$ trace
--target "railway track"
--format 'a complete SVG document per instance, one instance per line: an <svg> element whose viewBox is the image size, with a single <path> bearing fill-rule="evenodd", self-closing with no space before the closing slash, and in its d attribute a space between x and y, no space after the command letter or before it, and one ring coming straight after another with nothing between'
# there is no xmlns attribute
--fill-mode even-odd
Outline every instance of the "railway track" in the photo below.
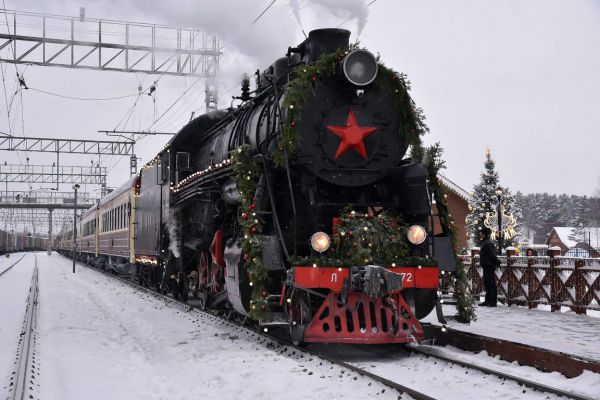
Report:
<svg viewBox="0 0 600 400"><path fill-rule="evenodd" d="M248 326L221 313L203 309L198 306L188 304L140 285L124 277L81 264L95 271L109 276L170 304L175 304L188 311L192 309L220 319L225 322L235 324L241 328L247 329L263 338L274 341L280 345L289 347L297 351L316 357L347 370L369 378L386 386L396 391L401 395L405 394L417 400L435 400L436 398L420 391L389 379L331 355L326 351L296 346L283 337L277 336L257 328ZM566 398L578 400L593 400L592 398L566 391L485 367L438 354L424 348L400 346L396 345L395 351L410 352L435 358L486 374L495 376L502 380L510 381L520 386L528 387L536 391L549 393Z"/></svg>
<svg viewBox="0 0 600 400"><path fill-rule="evenodd" d="M192 309L219 319L227 323L232 323L241 328L249 330L254 334L267 340L275 342L282 346L286 346L292 348L293 350L317 357L332 364L336 365L344 370L352 371L360 375L365 376L388 387L397 391L401 395L405 394L417 400L437 400L437 399L419 391L385 378L340 360L336 360L325 354L321 354L302 347L296 346L284 338L271 335L258 328L249 326L240 321L226 316L221 313L203 309L199 306L188 304L150 289L128 279L84 264L79 264L98 272L109 276L148 294L167 303L176 305L187 311Z"/></svg>
<svg viewBox="0 0 600 400"><path fill-rule="evenodd" d="M25 253L21 258L8 267L4 269L4 270L0 272L0 277L6 273L10 270L22 260L28 253Z"/></svg>
<svg viewBox="0 0 600 400"><path fill-rule="evenodd" d="M506 373L473 363L461 360L454 359L454 358L436 353L434 348L427 346L411 346L408 351L431 357L458 365L484 373L484 374L493 375L501 379L509 380L538 391L550 393L577 400L594 400L591 398L583 395L567 392L563 390L526 379L512 374Z"/></svg>
<svg viewBox="0 0 600 400"><path fill-rule="evenodd" d="M36 362L37 322L37 312L39 287L38 286L38 276L37 255L34 254L35 260L35 264L28 296L26 302L26 310L20 334L15 360L15 368L10 377L8 399L13 400L34 399L37 385L37 379L39 374Z"/></svg>

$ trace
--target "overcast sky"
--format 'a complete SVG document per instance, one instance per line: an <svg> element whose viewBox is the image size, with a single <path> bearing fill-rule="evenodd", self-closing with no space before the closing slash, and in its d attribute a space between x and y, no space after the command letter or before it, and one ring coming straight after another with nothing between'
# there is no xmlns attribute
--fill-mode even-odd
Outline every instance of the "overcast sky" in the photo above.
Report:
<svg viewBox="0 0 600 400"><path fill-rule="evenodd" d="M101 1L33 0L5 0L6 8L77 16L83 5L89 18L104 18L199 27L222 37L223 53L219 82L222 107L230 104L231 96L239 94L237 82L242 72L252 73L286 52L288 46L302 41L301 26L307 32L314 28L343 26L353 32L352 38L375 53L380 53L385 64L407 74L412 83L412 97L424 109L431 132L424 138L426 145L439 141L444 148L448 177L470 192L483 168L485 148L489 147L495 160L502 184L515 191L584 194L591 195L600 183L600 1L566 0L511 1L507 0L415 1L377 0L369 8L363 0L278 0L255 25L250 24L271 1L130 0ZM84 138L101 138L98 129L115 129L134 103L135 97L111 101L73 101L29 90L18 94L12 102L11 115L13 122L9 130L4 96L0 96L0 131L33 136ZM111 97L135 93L139 84L147 86L159 77L139 74L77 70L18 65L30 87L70 96L86 98ZM188 121L192 111L204 111L204 86L194 78L164 77L159 80L155 105L145 94L137 103L126 128L144 130L153 124L155 106L157 118L188 88L193 87L152 129L175 131ZM110 157L101 160L110 169L109 186L119 186L128 176L128 160ZM167 137L144 138L135 149L143 164L151 159ZM3 64L9 103L15 90L15 67L10 64ZM65 156L60 163L89 165L90 157ZM30 163L51 163L54 156L30 152ZM0 152L3 161L18 162L17 155ZM293 16L294 5L301 20Z"/></svg>

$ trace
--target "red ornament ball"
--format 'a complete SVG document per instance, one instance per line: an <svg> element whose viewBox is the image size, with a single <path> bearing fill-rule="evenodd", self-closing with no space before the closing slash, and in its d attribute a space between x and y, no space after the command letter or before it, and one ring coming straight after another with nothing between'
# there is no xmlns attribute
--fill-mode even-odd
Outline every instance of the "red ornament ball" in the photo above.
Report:
<svg viewBox="0 0 600 400"><path fill-rule="evenodd" d="M357 243L353 243L352 246L355 248L358 246Z"/></svg>
<svg viewBox="0 0 600 400"><path fill-rule="evenodd" d="M317 76L313 75L311 78L311 79L314 83L317 79Z"/></svg>
<svg viewBox="0 0 600 400"><path fill-rule="evenodd" d="M262 297L266 297L267 296L267 292L266 291L262 291L261 293Z"/></svg>
<svg viewBox="0 0 600 400"><path fill-rule="evenodd" d="M374 214L374 213L371 212L368 214L370 218L373 218Z"/></svg>
<svg viewBox="0 0 600 400"><path fill-rule="evenodd" d="M241 215L243 219L247 219L248 218L248 214L244 212L245 213L241 213L243 214Z"/></svg>
<svg viewBox="0 0 600 400"><path fill-rule="evenodd" d="M244 261L247 261L249 259L249 255L248 254L244 254L243 257Z"/></svg>
<svg viewBox="0 0 600 400"><path fill-rule="evenodd" d="M257 231L257 228L253 226L252 228L251 226L251 232L254 233Z"/></svg>
<svg viewBox="0 0 600 400"><path fill-rule="evenodd" d="M295 121L291 121L290 125L291 127L295 127L296 126L296 122Z"/></svg>

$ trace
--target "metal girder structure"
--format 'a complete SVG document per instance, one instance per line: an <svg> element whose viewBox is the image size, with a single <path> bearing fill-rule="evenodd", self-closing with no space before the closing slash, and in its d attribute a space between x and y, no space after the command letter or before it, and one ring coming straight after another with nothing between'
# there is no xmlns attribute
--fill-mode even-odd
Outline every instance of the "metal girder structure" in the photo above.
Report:
<svg viewBox="0 0 600 400"><path fill-rule="evenodd" d="M16 165L10 164L0 165L0 182L13 183L47 183L92 184L98 184L105 188L106 182L107 171L106 167L92 166L94 167L70 166L64 166L32 165L28 164L24 165Z"/></svg>
<svg viewBox="0 0 600 400"><path fill-rule="evenodd" d="M218 38L193 28L184 28L161 25L54 15L6 10L0 10L0 50L8 47L12 57L0 57L0 61L15 63L75 68L170 75L206 77L214 77L218 71L219 59L222 54Z"/></svg>
<svg viewBox="0 0 600 400"><path fill-rule="evenodd" d="M53 138L25 137L10 136L0 136L0 150L36 152L69 153L74 154L80 154L134 156L134 141L109 141L87 140L80 140Z"/></svg>
<svg viewBox="0 0 600 400"><path fill-rule="evenodd" d="M0 221L6 224L34 224L39 227L42 226L47 226L49 221L49 210L16 210L12 209L10 210L0 210ZM52 213L52 218L54 223L73 222L73 212L69 210L54 210Z"/></svg>
<svg viewBox="0 0 600 400"><path fill-rule="evenodd" d="M9 203L7 204L0 204L0 209L33 209L62 210L60 209L69 210L77 209L80 210L85 210L95 205L92 203L86 203L82 204L78 203L76 208L74 204L45 204L41 203L35 204Z"/></svg>
<svg viewBox="0 0 600 400"><path fill-rule="evenodd" d="M46 204L53 205L60 204L69 205L74 203L74 192L42 191L0 191L0 204L12 204L16 203L27 204ZM86 192L78 192L77 199L78 203L92 203L95 201L90 201L90 195Z"/></svg>

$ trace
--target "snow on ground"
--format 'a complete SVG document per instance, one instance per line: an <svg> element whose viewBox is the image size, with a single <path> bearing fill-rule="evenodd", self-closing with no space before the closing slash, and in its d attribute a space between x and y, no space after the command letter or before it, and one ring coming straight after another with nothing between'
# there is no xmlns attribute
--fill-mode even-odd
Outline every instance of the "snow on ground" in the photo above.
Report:
<svg viewBox="0 0 600 400"><path fill-rule="evenodd" d="M525 379L595 399L600 399L600 374L587 371L577 377L569 379L557 372L549 373L540 371L532 367L520 366L515 362L511 363L501 360L499 356L493 357L488 356L486 350L476 354L458 349L451 346L445 347L426 346L420 345L415 347L425 347L428 351L457 360L466 362L509 374Z"/></svg>
<svg viewBox="0 0 600 400"><path fill-rule="evenodd" d="M19 336L26 310L26 300L29 290L33 271L34 261L34 255L27 255L24 259L10 270L0 277L0 380L0 393L2 393L9 380L9 377L13 370ZM22 254L12 254L10 258L1 257L0 272L4 271L9 266L21 258Z"/></svg>
<svg viewBox="0 0 600 400"><path fill-rule="evenodd" d="M321 360L301 354L291 354L294 350L269 344L269 340L254 338L254 334L205 314L176 304L168 305L150 295L82 266L73 275L71 261L58 255L49 256L38 252L40 294L38 328L39 334L40 398L52 399L182 399L205 398L233 399L380 398L398 398L395 391ZM342 358L370 371L439 398L478 399L482 398L531 399L553 399L553 395L543 394L478 372L420 355L408 356L401 351L359 346L358 356L342 346ZM508 339L590 357L590 353L600 358L598 342L599 320L589 317L501 306L495 309L478 309L478 321L468 326L456 324L454 328ZM34 255L29 255L0 279L0 377L5 381L12 368L18 334L25 310L25 303L34 263ZM600 398L594 390L600 386L600 376L589 372L570 380L556 374L548 374L490 357L483 352L477 355L450 348L437 348L444 354L496 368L553 386L575 389L593 398ZM449 314L455 312L451 306L444 310ZM3 258L0 269L9 265ZM12 255L11 263L19 259Z"/></svg>
<svg viewBox="0 0 600 400"><path fill-rule="evenodd" d="M454 329L507 340L592 359L600 361L600 318L583 315L578 315L572 312L552 312L515 306L507 307L499 303L497 308L483 307L476 307L477 320L468 325L456 323L448 325ZM457 313L454 305L443 305L444 315L453 315ZM434 311L424 321L438 324Z"/></svg>
<svg viewBox="0 0 600 400"><path fill-rule="evenodd" d="M437 399L482 400L480 399L537 400L559 399L560 397L551 393L539 392L511 381L500 378L421 354L409 354L399 346L379 346L375 347L324 345L317 346L310 346L322 351L324 346L328 354L368 371L419 391ZM543 373L532 368L527 368L526 376L531 376L535 382L538 377L544 376L550 387L555 385L555 379L561 383L564 388L571 391L575 389L593 398L598 398L597 388L600 381L600 375L591 373L570 380L556 373L552 374ZM503 362L483 354L478 356L478 364L494 369ZM465 358L473 354L464 352L456 357L453 351L443 348L435 348L441 353L453 358L471 362L473 360ZM505 372L522 377L521 367L515 364L504 363ZM587 385L579 389L578 385Z"/></svg>
<svg viewBox="0 0 600 400"><path fill-rule="evenodd" d="M252 338L254 334L197 311L188 311L177 304L167 305L153 297L90 269L78 265L76 274L71 273L71 261L56 254L52 256L38 255L40 274L39 315L40 397L47 399L184 399L208 398L229 399L268 399L383 398L398 399L398 393L382 385L323 361L287 350L282 354L282 348L271 348L263 338L260 342Z"/></svg>

